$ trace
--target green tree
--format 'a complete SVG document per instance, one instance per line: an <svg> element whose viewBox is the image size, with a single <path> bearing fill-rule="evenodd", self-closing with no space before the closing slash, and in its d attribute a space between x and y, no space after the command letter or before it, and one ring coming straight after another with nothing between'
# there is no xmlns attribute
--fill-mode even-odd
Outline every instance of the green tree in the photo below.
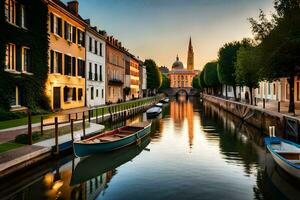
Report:
<svg viewBox="0 0 300 200"><path fill-rule="evenodd" d="M217 62L210 62L206 64L204 68L204 81L207 86L213 90L213 93L216 93L217 89L220 85L220 81L219 83L217 68L218 64Z"/></svg>
<svg viewBox="0 0 300 200"><path fill-rule="evenodd" d="M262 53L263 58L261 64L263 67L262 73L265 78L270 81L283 77L287 77L290 88L290 95L289 112L295 112L294 93L294 78L300 71L300 32L300 0L275 0L274 6L276 10L276 14L273 15L273 20L268 22L274 26L266 31L265 24L266 19L260 17L259 20L249 19L252 26L252 30L256 38L260 38L259 42L259 47Z"/></svg>
<svg viewBox="0 0 300 200"><path fill-rule="evenodd" d="M162 74L162 82L161 89L165 89L170 88L170 80L166 75Z"/></svg>
<svg viewBox="0 0 300 200"><path fill-rule="evenodd" d="M162 81L162 76L160 71L154 60L150 59L146 59L148 60L145 60L144 65L146 66L147 74L147 87L153 91L155 91L161 87Z"/></svg>
<svg viewBox="0 0 300 200"><path fill-rule="evenodd" d="M199 79L200 75L198 75L194 77L192 81L192 87L195 89L200 89L200 84Z"/></svg>
<svg viewBox="0 0 300 200"><path fill-rule="evenodd" d="M260 69L259 65L260 61L260 54L256 48L250 46L248 47L241 47L237 54L236 69L236 80L239 85L248 87L250 91L250 100L251 106L253 103L253 89L257 88L259 87L260 73Z"/></svg>
<svg viewBox="0 0 300 200"><path fill-rule="evenodd" d="M206 86L207 87L204 80L204 69L200 72L199 79L199 84L200 88L202 91L205 90Z"/></svg>

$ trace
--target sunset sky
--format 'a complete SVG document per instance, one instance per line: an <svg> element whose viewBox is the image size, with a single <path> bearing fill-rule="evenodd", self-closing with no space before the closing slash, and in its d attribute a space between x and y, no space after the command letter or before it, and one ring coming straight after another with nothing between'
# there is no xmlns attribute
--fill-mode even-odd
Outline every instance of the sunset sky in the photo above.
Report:
<svg viewBox="0 0 300 200"><path fill-rule="evenodd" d="M206 62L217 59L218 50L224 43L252 36L250 25L247 18L252 17L258 17L259 9L263 9L269 15L273 10L273 0L79 0L79 11L82 18L91 18L91 23L106 31L120 40L124 46L130 50L133 54L144 59L151 58L155 60L159 66L163 65L170 68L175 60L177 53L182 62L186 65L187 50L189 37L192 36L192 40L195 54L195 69L201 69Z"/></svg>

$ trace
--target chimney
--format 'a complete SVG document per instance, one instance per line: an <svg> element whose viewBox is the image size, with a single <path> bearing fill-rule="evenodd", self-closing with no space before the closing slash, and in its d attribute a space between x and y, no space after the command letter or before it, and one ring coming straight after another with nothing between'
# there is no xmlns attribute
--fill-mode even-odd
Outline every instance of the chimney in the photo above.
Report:
<svg viewBox="0 0 300 200"><path fill-rule="evenodd" d="M90 24L90 19L86 19L84 20L89 26Z"/></svg>
<svg viewBox="0 0 300 200"><path fill-rule="evenodd" d="M67 6L68 8L73 14L77 16L78 14L78 8L79 4L77 0L72 0L74 1L67 2Z"/></svg>
<svg viewBox="0 0 300 200"><path fill-rule="evenodd" d="M118 39L115 40L115 45L118 46Z"/></svg>

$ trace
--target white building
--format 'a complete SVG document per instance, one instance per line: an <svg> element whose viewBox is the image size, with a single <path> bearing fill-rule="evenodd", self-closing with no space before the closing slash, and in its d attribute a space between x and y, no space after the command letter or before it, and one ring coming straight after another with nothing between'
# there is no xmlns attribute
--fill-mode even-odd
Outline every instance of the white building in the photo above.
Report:
<svg viewBox="0 0 300 200"><path fill-rule="evenodd" d="M105 37L100 30L99 32L96 27L91 27L86 29L86 80L87 80L86 84L86 88L87 100L86 104L88 107L92 107L101 105L105 104L105 79L106 81L105 74L105 56L106 48ZM85 21L89 24L89 19Z"/></svg>
<svg viewBox="0 0 300 200"><path fill-rule="evenodd" d="M139 92L140 90L139 96L140 98L145 97L146 97L147 93L147 76L146 65L145 67L142 61L140 61L139 64L139 81L140 79L139 86Z"/></svg>

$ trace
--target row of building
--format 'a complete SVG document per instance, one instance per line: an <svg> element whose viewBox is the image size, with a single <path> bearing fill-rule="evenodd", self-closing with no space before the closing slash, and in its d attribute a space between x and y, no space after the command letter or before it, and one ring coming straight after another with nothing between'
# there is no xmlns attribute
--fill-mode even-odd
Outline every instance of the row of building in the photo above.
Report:
<svg viewBox="0 0 300 200"><path fill-rule="evenodd" d="M20 80L21 79L35 80L33 86L32 90L42 90L49 101L50 109L55 110L68 109L82 107L86 106L91 107L111 103L115 103L145 96L146 87L146 69L141 60L130 53L126 48L122 46L122 43L112 36L92 25L89 19L83 19L78 12L78 1L72 1L65 4L59 0L39 0L35 1L21 0L4 0L3 7L5 19L3 20L5 29L5 33L1 35L1 41L5 43L5 48L4 69L2 73L7 73L18 81L12 81L14 89L10 98L10 104L13 109L17 109L30 103L28 95L30 94ZM47 59L46 61L37 63L36 59ZM43 38L38 36L46 34ZM44 50L47 44L46 53Z"/></svg>

